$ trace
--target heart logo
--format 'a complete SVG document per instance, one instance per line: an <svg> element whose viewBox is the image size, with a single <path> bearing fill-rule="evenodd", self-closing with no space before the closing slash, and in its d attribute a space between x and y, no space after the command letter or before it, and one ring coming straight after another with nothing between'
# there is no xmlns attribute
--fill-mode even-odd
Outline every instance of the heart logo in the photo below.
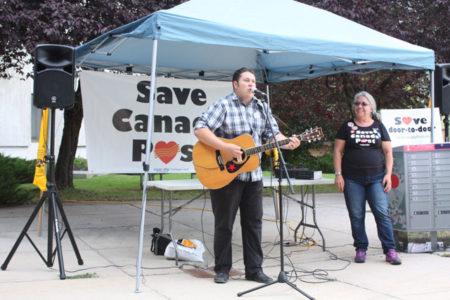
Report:
<svg viewBox="0 0 450 300"><path fill-rule="evenodd" d="M155 144L155 156L158 158L166 164L168 164L176 155L179 150L178 144L172 141L168 143L164 142L165 141L161 141Z"/></svg>
<svg viewBox="0 0 450 300"><path fill-rule="evenodd" d="M409 124L412 120L412 118L410 117L403 117L402 120L406 125L410 125Z"/></svg>

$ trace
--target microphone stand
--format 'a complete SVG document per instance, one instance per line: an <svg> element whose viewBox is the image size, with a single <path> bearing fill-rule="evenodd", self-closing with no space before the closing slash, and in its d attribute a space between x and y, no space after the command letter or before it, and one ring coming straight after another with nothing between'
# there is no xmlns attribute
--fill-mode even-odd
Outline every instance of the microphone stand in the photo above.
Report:
<svg viewBox="0 0 450 300"><path fill-rule="evenodd" d="M275 137L273 125L270 121L272 119L268 108L268 104L264 106L264 102L261 100L257 100L261 102L265 116L271 130L272 135L275 141L276 147L278 151L279 159L279 165L281 165L281 169L278 169L278 182L279 204L279 225L280 247L280 271L277 280L270 283L267 283L251 289L238 293L237 296L239 297L245 294L270 286L276 283L285 283L302 294L309 299L315 299L310 296L288 280L284 269L284 265L283 224L283 209L282 176L282 170L286 176L287 181L290 188L291 194L294 194L294 190L289 177L287 170L285 161L278 142ZM261 96L268 96L260 92ZM253 92L259 92L257 89Z"/></svg>

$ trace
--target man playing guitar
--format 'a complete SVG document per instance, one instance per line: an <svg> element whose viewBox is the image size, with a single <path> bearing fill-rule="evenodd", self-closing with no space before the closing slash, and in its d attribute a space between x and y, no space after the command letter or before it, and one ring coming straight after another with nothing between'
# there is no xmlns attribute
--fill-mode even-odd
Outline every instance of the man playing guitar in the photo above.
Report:
<svg viewBox="0 0 450 300"><path fill-rule="evenodd" d="M262 222L263 210L262 197L263 187L261 166L251 171L241 173L228 184L220 188L210 190L213 214L215 218L214 243L215 266L214 270L216 274L214 279L216 283L227 283L232 263L232 234L234 221L239 207L241 224L244 255L245 279L269 284L273 279L263 273L262 269L263 255L261 245ZM239 161L242 157L242 147L232 143L227 143L223 139L231 139L247 134L252 137L256 145L261 145L263 140L268 141L275 141L266 118L271 123L277 140L288 139L280 132L276 122L270 113L266 116L264 107L268 104L257 99L253 92L256 82L254 72L246 68L241 68L234 73L232 81L233 87L233 92L215 102L204 112L195 125L194 132L199 141L224 153L229 157ZM289 138L289 142L280 148L286 149L296 149L300 144L300 140L294 136Z"/></svg>

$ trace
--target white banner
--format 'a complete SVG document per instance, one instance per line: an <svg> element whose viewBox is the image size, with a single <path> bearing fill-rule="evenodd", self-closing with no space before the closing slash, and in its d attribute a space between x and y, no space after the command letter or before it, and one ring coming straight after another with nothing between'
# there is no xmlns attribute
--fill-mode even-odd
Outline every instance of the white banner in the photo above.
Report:
<svg viewBox="0 0 450 300"><path fill-rule="evenodd" d="M143 173L142 163L145 159L150 86L150 77L144 76L122 75L102 72L84 71L80 74L86 132L87 153L89 173ZM156 96L154 108L153 130L150 160L150 173L195 173L192 161L192 149L197 140L193 132L193 125L195 121L211 103L232 91L232 86L230 82L223 82L192 80L184 80L169 78L156 78Z"/></svg>
<svg viewBox="0 0 450 300"><path fill-rule="evenodd" d="M380 112L382 121L388 132L392 141L392 147L407 145L427 144L431 143L431 109L427 108L423 108L419 109L382 109ZM442 143L443 139L439 109L440 108L435 108L434 113L434 143Z"/></svg>

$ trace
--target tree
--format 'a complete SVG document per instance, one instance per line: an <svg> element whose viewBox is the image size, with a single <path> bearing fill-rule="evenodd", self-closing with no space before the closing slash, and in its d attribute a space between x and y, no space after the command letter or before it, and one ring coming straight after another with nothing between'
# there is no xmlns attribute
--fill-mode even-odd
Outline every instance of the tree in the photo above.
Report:
<svg viewBox="0 0 450 300"><path fill-rule="evenodd" d="M38 44L59 44L76 46L86 42L112 29L131 22L159 9L166 9L186 1L187 0L117 0L113 1L87 0L82 1L76 0L2 0L0 8L0 18L3 22L0 26L0 77L8 78L8 69L12 68L17 72L25 77L32 76L23 72L25 65L32 63L31 55ZM64 114L65 123L61 145L56 166L56 184L59 189L73 186L72 174L75 155L78 142L78 136L83 115L81 93L77 90L74 108L66 110Z"/></svg>
<svg viewBox="0 0 450 300"><path fill-rule="evenodd" d="M323 128L325 137L324 141L332 141L338 128L343 121L351 116L353 97L358 91L369 90L376 100L378 108L416 108L425 106L429 95L428 82L423 72L380 71L375 73L365 75L341 74L300 81L283 83L271 87L271 93L272 109L274 113L287 122L287 126L294 132L298 133L308 128L319 126Z"/></svg>
<svg viewBox="0 0 450 300"><path fill-rule="evenodd" d="M321 8L371 28L402 40L434 50L436 57L436 62L441 63L446 63L450 62L450 29L448 25L448 21L450 16L450 0L444 0L427 1L417 0L379 0L375 1L355 0L350 1L342 0L296 0L300 2L320 8Z"/></svg>
<svg viewBox="0 0 450 300"><path fill-rule="evenodd" d="M37 44L50 43L77 46L119 26L129 23L154 11L162 9L167 9L187 0L117 0L113 1L89 0L2 0L0 8L0 15L2 22L0 29L0 73L2 77L7 77L7 68L13 68L19 73L28 76L32 74L23 74L23 67L32 61L31 55Z"/></svg>

